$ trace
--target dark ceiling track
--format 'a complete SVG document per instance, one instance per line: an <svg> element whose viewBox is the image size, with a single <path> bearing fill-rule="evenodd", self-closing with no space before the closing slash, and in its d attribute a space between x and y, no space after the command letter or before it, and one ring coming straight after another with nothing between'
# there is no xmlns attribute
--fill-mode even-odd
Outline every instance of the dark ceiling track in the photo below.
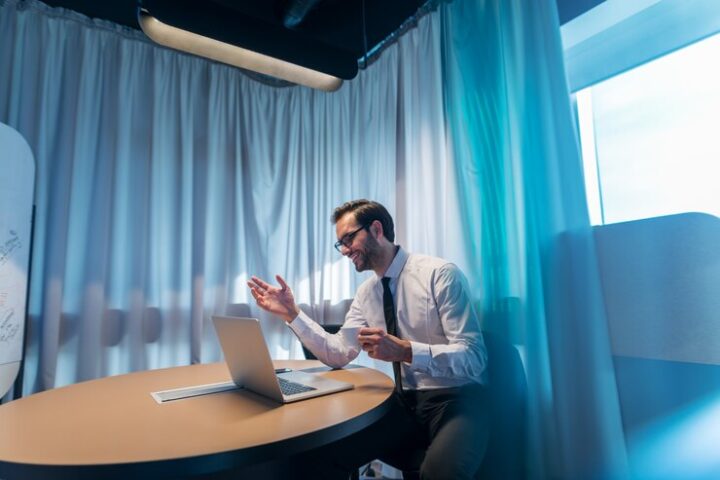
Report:
<svg viewBox="0 0 720 480"><path fill-rule="evenodd" d="M402 23L397 29L376 45L368 52L357 60L359 69L364 69L371 65L379 58L383 51L393 45L404 34L411 29L416 27L421 18L430 13L436 10L441 3L450 3L454 0L427 0L417 11L417 12Z"/></svg>

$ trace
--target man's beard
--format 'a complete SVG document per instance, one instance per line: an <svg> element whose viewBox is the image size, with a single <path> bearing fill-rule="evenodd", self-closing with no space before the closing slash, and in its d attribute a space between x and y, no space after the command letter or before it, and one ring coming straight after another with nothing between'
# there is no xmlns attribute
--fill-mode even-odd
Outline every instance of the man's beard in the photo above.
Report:
<svg viewBox="0 0 720 480"><path fill-rule="evenodd" d="M357 251L357 261L353 262L357 272L361 272L369 270L374 270L375 265L379 256L380 247L378 242L370 236L368 235L364 248Z"/></svg>

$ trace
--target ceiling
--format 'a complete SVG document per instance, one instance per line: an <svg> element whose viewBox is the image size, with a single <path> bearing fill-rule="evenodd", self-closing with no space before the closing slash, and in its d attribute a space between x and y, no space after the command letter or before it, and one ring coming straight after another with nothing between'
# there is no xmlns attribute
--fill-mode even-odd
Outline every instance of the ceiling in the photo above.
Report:
<svg viewBox="0 0 720 480"><path fill-rule="evenodd" d="M292 30L361 55L363 51L362 22L363 2L365 7L368 44L373 45L378 43L399 27L402 22L413 15L427 0L315 0L191 0L169 2L174 5L186 5L191 8L196 7L203 9L215 7L223 10L229 14L250 19L257 22L284 28L283 21L286 14L299 5L309 7L309 11L304 17ZM139 30L137 18L138 0L43 0L46 4L71 9L91 17L104 19ZM150 7L164 2L144 1Z"/></svg>
<svg viewBox="0 0 720 480"><path fill-rule="evenodd" d="M405 20L413 16L428 0L168 0L142 0L142 5L154 17L165 23L262 53L346 79L353 78L357 72L358 59L381 42L398 29ZM140 29L137 18L138 0L44 0L48 5L70 9L94 18L104 19L135 29ZM365 21L363 29L363 9Z"/></svg>
<svg viewBox="0 0 720 480"><path fill-rule="evenodd" d="M185 0L141 0L142 5L154 16L160 20L198 33L203 34L343 78L351 78L356 74L358 60L399 29L404 22L414 16L420 8L427 9L439 0ZM52 6L68 8L93 18L103 19L135 29L139 29L137 17L138 0L42 0ZM591 8L603 0L556 0L563 23Z"/></svg>

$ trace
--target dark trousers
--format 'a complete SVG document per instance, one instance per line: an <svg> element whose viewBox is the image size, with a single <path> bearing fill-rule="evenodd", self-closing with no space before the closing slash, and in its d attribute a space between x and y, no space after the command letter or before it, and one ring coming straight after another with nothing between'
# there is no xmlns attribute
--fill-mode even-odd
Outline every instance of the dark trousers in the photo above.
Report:
<svg viewBox="0 0 720 480"><path fill-rule="evenodd" d="M349 472L377 458L403 471L419 471L420 478L433 480L446 479L456 480L473 478L482 462L487 443L489 427L488 403L486 388L476 383L462 387L420 391L408 391L400 398L397 394L393 396L390 411L377 423L353 435L304 457L301 461L307 465L299 471L314 471L315 478L338 479L347 479Z"/></svg>

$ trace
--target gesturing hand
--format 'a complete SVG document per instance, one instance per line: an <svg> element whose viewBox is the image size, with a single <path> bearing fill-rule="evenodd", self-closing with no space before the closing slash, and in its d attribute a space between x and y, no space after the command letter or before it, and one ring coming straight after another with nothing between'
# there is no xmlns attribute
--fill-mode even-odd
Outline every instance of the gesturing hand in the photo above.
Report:
<svg viewBox="0 0 720 480"><path fill-rule="evenodd" d="M358 339L363 350L367 352L370 358L391 362L399 361L408 362L412 362L412 348L410 342L391 335L381 328L360 328Z"/></svg>
<svg viewBox="0 0 720 480"><path fill-rule="evenodd" d="M258 306L264 310L277 316L289 323L299 314L299 309L295 303L294 296L291 289L280 275L275 275L280 287L270 285L254 275L247 283Z"/></svg>

